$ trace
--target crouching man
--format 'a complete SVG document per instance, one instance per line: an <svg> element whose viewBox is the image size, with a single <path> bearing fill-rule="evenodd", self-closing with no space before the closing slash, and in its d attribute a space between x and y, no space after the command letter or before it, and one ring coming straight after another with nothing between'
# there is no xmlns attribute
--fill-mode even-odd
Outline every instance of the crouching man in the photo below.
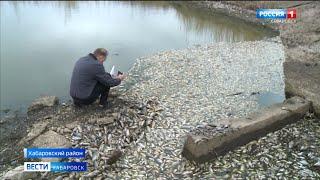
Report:
<svg viewBox="0 0 320 180"><path fill-rule="evenodd" d="M103 63L106 59L108 55L108 51L103 48L98 48L93 52L84 57L80 58L76 63L73 70L70 87L70 95L73 99L74 105L79 106L91 104L96 101L96 99L100 98L99 104L103 107L109 107L109 103L107 101L108 96L110 88L119 85L124 79L126 75L119 74L115 77L113 77L108 73L105 70Z"/></svg>

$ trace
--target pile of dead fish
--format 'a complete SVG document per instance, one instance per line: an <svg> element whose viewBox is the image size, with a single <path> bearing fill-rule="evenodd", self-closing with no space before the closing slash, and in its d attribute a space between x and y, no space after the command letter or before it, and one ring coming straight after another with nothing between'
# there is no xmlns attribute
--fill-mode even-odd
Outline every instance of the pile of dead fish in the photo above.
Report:
<svg viewBox="0 0 320 180"><path fill-rule="evenodd" d="M219 126L219 121L226 118L244 117L248 114L261 108L258 102L258 97L251 92L267 92L284 93L283 70L282 64L284 59L283 48L281 43L266 41L252 41L254 42L221 43L199 46L181 50L173 50L157 53L151 56L138 59L131 71L126 82L118 90L123 93L121 97L127 102L140 102L121 107L100 117L95 116L79 126L75 126L69 134L74 147L85 147L89 151L86 159L90 164L89 172L81 174L70 174L71 177L84 177L116 179L159 179L230 178L244 178L249 177L253 179L284 177L312 178L319 177L319 173L314 170L320 162L317 158L320 154L315 151L319 148L319 123L312 117L300 124L292 125L249 144L220 157L215 161L198 165L186 160L181 154L186 134L192 131L199 134L222 133L231 128L227 126ZM297 149L287 147L286 139L293 134L291 140ZM112 160L121 155L124 155L117 161ZM305 140L299 143L299 136ZM304 150L304 146L311 147ZM308 161L309 156L313 159Z"/></svg>
<svg viewBox="0 0 320 180"><path fill-rule="evenodd" d="M299 166L295 169L279 167L279 161L290 164L292 160L289 155L285 160L278 156L278 151L268 152L273 158L272 163L268 164L261 163L261 159L267 161L262 155L266 149L270 149L270 145L276 146L282 143L273 139L278 133L271 134L268 141L261 140L257 146L265 147L256 151L256 145L243 146L241 151L232 151L229 155L223 156L216 161L199 165L195 165L181 156L185 135L198 126L196 132L205 134L211 132L201 132L206 123L218 124L221 119L242 117L261 108L258 102L258 97L251 92L271 92L284 94L283 69L282 64L284 59L283 48L281 43L266 41L255 41L253 42L225 43L218 43L179 50L173 50L157 53L151 56L140 58L134 66L129 77L130 87L126 91L127 95L138 94L143 100L154 96L158 97L163 110L159 114L160 119L156 121L156 125L153 130L145 133L145 138L141 141L128 147L125 156L114 165L115 169L108 172L108 178L135 179L152 179L156 178L171 179L182 178L186 179L201 178L235 178L250 177L254 179L279 175L284 176L291 174L300 178L311 177L316 177L317 173L313 171L306 173L301 173L310 169L305 166ZM222 132L230 128L217 126L212 128ZM310 133L300 132L307 137L309 133L315 134L314 128ZM251 157L251 161L245 161L244 157ZM252 149L256 154L247 153ZM310 127L303 124L301 127ZM265 173L268 170L270 174ZM237 94L232 96L229 94Z"/></svg>
<svg viewBox="0 0 320 180"><path fill-rule="evenodd" d="M102 177L107 175L108 166L116 162L117 158L120 158L121 154L125 152L125 148L129 146L132 143L139 143L144 137L145 131L148 131L155 126L156 117L161 109L157 107L158 104L155 97L154 99L147 101L146 104L134 105L127 107L121 108L119 112L113 113L106 117L89 119L88 124L79 125L72 130L71 137L73 146L87 149L88 155L86 159L91 172L83 175L85 177L92 177L98 174Z"/></svg>
<svg viewBox="0 0 320 180"><path fill-rule="evenodd" d="M114 101L120 101L123 103L115 103L112 109L107 110L108 113L99 113L81 116L81 120L75 121L65 125L65 126L52 127L51 130L55 131L64 136L71 141L72 147L81 148L86 148L86 159L69 159L69 161L80 161L88 163L88 173L76 173L64 174L58 177L60 178L64 177L75 178L86 178L93 177L97 178L108 177L109 172L112 168L112 164L116 163L122 156L126 154L127 149L132 144L138 144L145 138L145 133L151 130L155 126L156 122L159 118L159 113L163 110L159 104L157 97L151 97L146 100L141 100L136 96L132 95L129 97L124 94L120 98ZM45 173L43 177L54 177L57 175Z"/></svg>

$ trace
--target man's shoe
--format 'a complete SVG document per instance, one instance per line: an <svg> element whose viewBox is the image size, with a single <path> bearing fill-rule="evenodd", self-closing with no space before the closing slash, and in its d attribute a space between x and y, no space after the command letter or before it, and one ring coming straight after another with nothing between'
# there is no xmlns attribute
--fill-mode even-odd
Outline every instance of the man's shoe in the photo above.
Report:
<svg viewBox="0 0 320 180"><path fill-rule="evenodd" d="M73 103L76 108L81 108L83 105L79 103L74 103L76 102Z"/></svg>
<svg viewBox="0 0 320 180"><path fill-rule="evenodd" d="M99 103L99 107L104 108L102 109L107 109L111 108L111 104L108 102L104 103Z"/></svg>

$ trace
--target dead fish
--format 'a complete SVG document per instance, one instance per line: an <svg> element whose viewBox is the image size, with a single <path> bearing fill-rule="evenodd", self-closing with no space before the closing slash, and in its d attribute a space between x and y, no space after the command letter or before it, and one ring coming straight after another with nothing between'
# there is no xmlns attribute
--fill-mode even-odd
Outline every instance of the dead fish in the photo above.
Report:
<svg viewBox="0 0 320 180"><path fill-rule="evenodd" d="M83 146L89 146L91 144L86 142L81 142L80 145Z"/></svg>
<svg viewBox="0 0 320 180"><path fill-rule="evenodd" d="M154 128L155 126L155 121L152 121L151 126L151 128Z"/></svg>
<svg viewBox="0 0 320 180"><path fill-rule="evenodd" d="M87 174L82 175L82 177L90 178L94 177L99 174L99 170L96 170Z"/></svg>
<svg viewBox="0 0 320 180"><path fill-rule="evenodd" d="M72 140L81 140L83 138L75 136L74 136L73 135Z"/></svg>
<svg viewBox="0 0 320 180"><path fill-rule="evenodd" d="M92 154L92 161L96 161L99 157L99 155L98 151L93 151Z"/></svg>
<svg viewBox="0 0 320 180"><path fill-rule="evenodd" d="M125 130L124 129L126 137L129 137L130 135L130 133L128 129L126 127Z"/></svg>

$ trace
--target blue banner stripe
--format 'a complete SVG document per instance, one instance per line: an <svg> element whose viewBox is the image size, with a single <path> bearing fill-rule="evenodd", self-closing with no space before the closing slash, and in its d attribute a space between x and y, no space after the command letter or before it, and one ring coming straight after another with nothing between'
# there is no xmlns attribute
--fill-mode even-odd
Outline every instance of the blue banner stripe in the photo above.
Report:
<svg viewBox="0 0 320 180"><path fill-rule="evenodd" d="M85 149L79 148L25 148L24 151L24 157L27 158L85 158Z"/></svg>
<svg viewBox="0 0 320 180"><path fill-rule="evenodd" d="M283 19L287 18L287 10L285 9L257 9L256 12L256 16L257 18L261 18L265 19L263 18L274 19Z"/></svg>
<svg viewBox="0 0 320 180"><path fill-rule="evenodd" d="M51 162L51 171L54 172L80 172L87 171L87 162Z"/></svg>

